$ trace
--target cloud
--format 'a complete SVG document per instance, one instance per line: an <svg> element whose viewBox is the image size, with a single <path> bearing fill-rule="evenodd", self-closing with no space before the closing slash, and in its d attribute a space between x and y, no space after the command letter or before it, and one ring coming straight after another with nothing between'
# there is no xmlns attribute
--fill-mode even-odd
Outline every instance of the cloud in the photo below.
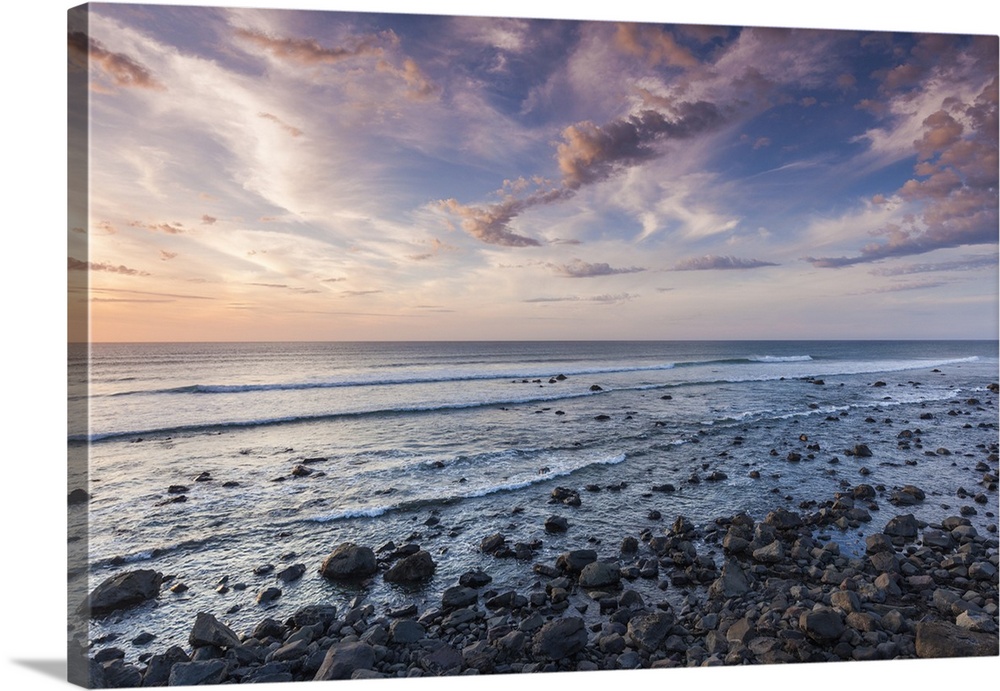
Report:
<svg viewBox="0 0 1000 691"><path fill-rule="evenodd" d="M919 137L911 137L911 150L917 157L913 176L897 190L896 196L907 204L908 211L900 223L888 224L875 233L885 240L867 244L854 256L804 258L816 267L834 268L970 245L997 243L998 213L998 156L997 141L998 119L998 77L993 77L968 103L955 96L941 98L940 107L921 119ZM995 56L991 66L994 76L997 70Z"/></svg>
<svg viewBox="0 0 1000 691"><path fill-rule="evenodd" d="M638 294L620 293L618 294L605 294L587 297L577 296L553 297L545 297L529 298L524 300L525 303L542 303L565 302L593 302L603 304L616 304L629 301L640 297Z"/></svg>
<svg viewBox="0 0 1000 691"><path fill-rule="evenodd" d="M175 252L171 252L160 249L161 260L165 261L173 259L179 255Z"/></svg>
<svg viewBox="0 0 1000 691"><path fill-rule="evenodd" d="M556 146L556 160L562 176L561 184L555 186L536 179L537 190L522 197L504 190L502 202L481 206L460 204L455 198L440 201L434 206L462 219L462 229L485 243L513 247L540 246L540 241L511 231L509 225L518 215L535 206L545 205L573 197L581 187L602 181L621 171L662 155L656 144L665 139L686 139L719 126L725 120L721 112L713 103L700 101L695 103L683 102L676 104L668 116L657 110L647 110L611 121L600 126L586 120L567 127L562 132L563 141Z"/></svg>
<svg viewBox="0 0 1000 691"><path fill-rule="evenodd" d="M303 134L302 130L288 124L273 114L265 112L259 112L258 116L262 118L267 119L276 123L292 137L298 137Z"/></svg>
<svg viewBox="0 0 1000 691"><path fill-rule="evenodd" d="M307 65L331 64L357 57L368 56L381 56L384 52L383 43L394 43L398 40L394 33L389 31L376 35L372 34L350 37L344 47L323 47L314 39L278 38L249 28L236 28L236 36L262 49L276 57Z"/></svg>
<svg viewBox="0 0 1000 691"><path fill-rule="evenodd" d="M94 292L117 294L126 294L147 295L157 297L162 297L184 299L211 300L215 300L216 298L207 296L184 294L178 294L148 291L107 288L99 288L91 287L89 291Z"/></svg>
<svg viewBox="0 0 1000 691"><path fill-rule="evenodd" d="M82 32L70 32L68 38L69 56L72 63L77 67L84 68L89 64L98 66L114 85L127 88L132 87L159 90L166 88L153 77L148 69L127 55L107 50L100 42Z"/></svg>
<svg viewBox="0 0 1000 691"><path fill-rule="evenodd" d="M719 126L725 119L715 103L701 101L693 103L687 102L678 103L670 117L657 110L647 110L598 126L588 120L564 128L562 135L564 141L557 146L556 157L566 189L575 190L584 185L604 180L623 168L634 166L661 154L653 145L662 139L685 139Z"/></svg>
<svg viewBox="0 0 1000 691"><path fill-rule="evenodd" d="M162 232L168 234L180 234L186 232L181 222L150 224L136 220L128 223L129 227L142 228L155 232Z"/></svg>
<svg viewBox="0 0 1000 691"><path fill-rule="evenodd" d="M607 263L590 263L584 262L579 259L574 259L571 263L559 265L553 264L547 264L550 268L554 269L556 273L566 277L575 278L582 278L641 272L646 270L639 267L619 268L613 268Z"/></svg>
<svg viewBox="0 0 1000 691"><path fill-rule="evenodd" d="M700 257L690 258L679 262L674 266L673 271L706 270L744 270L779 265L774 263L755 259L746 259L732 256L707 255Z"/></svg>
<svg viewBox="0 0 1000 691"><path fill-rule="evenodd" d="M115 266L107 263L99 262L90 262L77 259L73 257L68 257L68 270L73 271L87 271L85 270L115 273L125 275L150 276L148 272L130 268L123 265Z"/></svg>
<svg viewBox="0 0 1000 691"><path fill-rule="evenodd" d="M973 256L962 259L944 262L916 264L909 264L897 267L872 269L869 273L873 275L890 276L895 276L924 273L948 271L969 271L984 268L996 268L998 264L998 255L985 255Z"/></svg>
<svg viewBox="0 0 1000 691"><path fill-rule="evenodd" d="M939 281L927 280L925 281L917 281L906 283L899 283L881 287L869 289L858 293L854 293L854 295L874 294L879 294L933 288L948 284L948 281Z"/></svg>
<svg viewBox="0 0 1000 691"><path fill-rule="evenodd" d="M342 297L354 297L380 293L384 291L378 290L350 290L346 291L342 291L341 294Z"/></svg>
<svg viewBox="0 0 1000 691"><path fill-rule="evenodd" d="M207 214L203 214L201 218L202 224L207 225L212 225L216 223L218 219L214 217Z"/></svg>
<svg viewBox="0 0 1000 691"><path fill-rule="evenodd" d="M643 58L650 66L663 65L686 68L696 67L699 63L698 59L687 49L679 44L671 33L655 25L649 24L619 23L613 42L617 48L631 55Z"/></svg>

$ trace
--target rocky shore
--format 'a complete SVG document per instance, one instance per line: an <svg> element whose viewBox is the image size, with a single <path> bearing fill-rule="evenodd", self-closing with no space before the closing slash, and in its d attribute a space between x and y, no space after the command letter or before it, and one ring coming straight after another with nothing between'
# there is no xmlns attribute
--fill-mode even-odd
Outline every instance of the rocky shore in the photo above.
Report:
<svg viewBox="0 0 1000 691"><path fill-rule="evenodd" d="M438 606L388 608L359 595L345 608L321 604L304 607L286 620L263 619L250 631L237 633L207 612L191 623L188 648L176 646L128 663L122 650L109 644L89 650L92 685L99 688L597 670L998 655L998 544L995 533L980 535L965 516L950 516L939 524L926 524L903 512L866 538L864 554L844 556L828 531L866 522L879 501L903 506L923 499L921 489L908 486L892 492L859 483L803 510L774 509L758 522L746 514L727 515L700 527L680 515L665 529L626 536L615 550L568 550L551 563L530 563L531 545L510 545L502 534L484 535L479 548L497 559L519 559L536 577L527 593L505 589L484 570L469 571L443 592ZM324 578L363 584L365 579L384 578L416 587L434 573L435 560L417 544L368 547L344 542L317 568ZM133 605L158 595L163 576L153 571L125 572L97 587L88 600L95 615ZM657 580L660 590L681 592L681 604L641 596L630 584L638 580ZM997 449L995 444L984 456L983 491L996 502ZM557 487L552 500L565 501L573 492ZM283 578L303 576L298 568Z"/></svg>

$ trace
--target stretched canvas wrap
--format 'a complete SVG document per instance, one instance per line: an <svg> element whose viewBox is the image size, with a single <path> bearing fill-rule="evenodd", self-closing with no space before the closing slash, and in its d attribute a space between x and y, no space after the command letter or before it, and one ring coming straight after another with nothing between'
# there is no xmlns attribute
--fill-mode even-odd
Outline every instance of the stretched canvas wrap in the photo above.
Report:
<svg viewBox="0 0 1000 691"><path fill-rule="evenodd" d="M69 11L69 677L77 685L101 688L836 662L998 656L998 41L996 36L92 3Z"/></svg>

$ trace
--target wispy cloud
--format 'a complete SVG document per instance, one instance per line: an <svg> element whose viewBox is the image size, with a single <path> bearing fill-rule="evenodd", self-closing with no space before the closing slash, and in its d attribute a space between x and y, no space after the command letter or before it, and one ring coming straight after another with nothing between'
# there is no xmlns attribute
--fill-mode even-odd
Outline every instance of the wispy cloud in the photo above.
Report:
<svg viewBox="0 0 1000 691"><path fill-rule="evenodd" d="M148 89L163 90L164 86L154 78L148 69L127 55L107 50L102 43L82 32L70 32L68 39L70 61L79 67L85 67L89 63L99 68L102 75L116 86L125 88L134 87Z"/></svg>
<svg viewBox="0 0 1000 691"><path fill-rule="evenodd" d="M80 260L73 257L68 257L68 270L75 271L86 271L86 270L137 276L150 276L148 272L135 269L122 265L114 265L102 262L92 262Z"/></svg>
<svg viewBox="0 0 1000 691"><path fill-rule="evenodd" d="M637 294L620 293L616 294L605 294L593 296L573 296L551 297L538 297L525 299L524 303L547 303L570 302L590 302L604 304L616 304L629 301L641 297Z"/></svg>
<svg viewBox="0 0 1000 691"><path fill-rule="evenodd" d="M638 267L616 268L612 267L607 263L602 262L596 263L590 263L584 262L579 259L575 259L568 264L547 264L559 275L571 278L584 278L643 272L645 268Z"/></svg>
<svg viewBox="0 0 1000 691"><path fill-rule="evenodd" d="M894 267L875 268L869 272L874 275L889 276L895 276L935 272L954 271L970 271L985 268L996 268L1000 262L997 255L988 255L974 256L963 259L944 262L915 264L910 264Z"/></svg>
<svg viewBox="0 0 1000 691"><path fill-rule="evenodd" d="M691 258L677 262L673 268L674 271L708 270L742 270L773 266L779 266L775 263L756 259L748 259L731 256L711 255Z"/></svg>

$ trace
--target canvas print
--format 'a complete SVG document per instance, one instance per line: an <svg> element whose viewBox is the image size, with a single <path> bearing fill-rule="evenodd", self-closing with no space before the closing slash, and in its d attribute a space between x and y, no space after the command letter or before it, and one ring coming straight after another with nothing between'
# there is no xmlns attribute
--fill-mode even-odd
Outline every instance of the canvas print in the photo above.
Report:
<svg viewBox="0 0 1000 691"><path fill-rule="evenodd" d="M91 3L68 12L69 141L69 680L96 688L562 672L998 656L998 36L824 29Z"/></svg>

